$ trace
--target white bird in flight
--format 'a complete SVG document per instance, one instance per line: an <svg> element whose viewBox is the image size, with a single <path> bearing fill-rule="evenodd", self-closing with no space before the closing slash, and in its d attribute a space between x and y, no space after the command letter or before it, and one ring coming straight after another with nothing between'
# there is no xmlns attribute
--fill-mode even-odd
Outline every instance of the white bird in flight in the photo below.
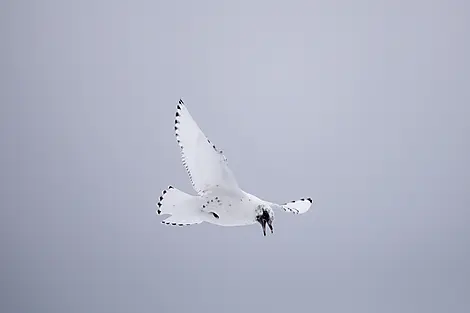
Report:
<svg viewBox="0 0 470 313"><path fill-rule="evenodd" d="M196 196L188 194L170 185L162 193L157 204L157 214L170 214L162 223L175 226L181 226L198 224L205 222L222 226L242 226L260 223L264 236L266 236L266 225L273 231L274 209L278 209L295 214L301 214L307 212L312 204L312 198L304 198L283 204L278 204L266 201L242 190L239 186L232 172L228 166L227 160L222 151L217 148L205 135L191 116L183 101L180 99L178 103L175 118L175 130L176 140L181 150L182 162L187 171L192 185L197 194Z"/></svg>

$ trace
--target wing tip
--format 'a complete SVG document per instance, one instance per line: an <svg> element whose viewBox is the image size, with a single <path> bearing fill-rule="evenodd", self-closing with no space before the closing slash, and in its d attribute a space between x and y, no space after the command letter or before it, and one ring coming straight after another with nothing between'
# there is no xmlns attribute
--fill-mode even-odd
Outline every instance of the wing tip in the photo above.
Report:
<svg viewBox="0 0 470 313"><path fill-rule="evenodd" d="M177 105L177 109L178 111L182 109L180 108L185 105L184 100L183 102L182 98L180 98Z"/></svg>
<svg viewBox="0 0 470 313"><path fill-rule="evenodd" d="M306 197L308 198L303 198L295 200L285 203L281 206L286 212L290 212L294 214L302 214L308 211L312 205L313 201L311 197ZM305 203L307 203L308 201L308 205L306 208L305 205L298 206L298 204Z"/></svg>
<svg viewBox="0 0 470 313"><path fill-rule="evenodd" d="M159 208L156 211L156 212L159 216L162 212L161 207L162 207L164 198L166 194L169 190L173 189L175 188L171 185L170 185L165 189L163 190L161 196L159 198L158 203L157 201L156 206Z"/></svg>
<svg viewBox="0 0 470 313"><path fill-rule="evenodd" d="M308 198L303 198L296 200L292 200L291 203L296 203L294 202L303 201L301 202L307 201L311 203L313 203L313 201L311 197L306 197Z"/></svg>

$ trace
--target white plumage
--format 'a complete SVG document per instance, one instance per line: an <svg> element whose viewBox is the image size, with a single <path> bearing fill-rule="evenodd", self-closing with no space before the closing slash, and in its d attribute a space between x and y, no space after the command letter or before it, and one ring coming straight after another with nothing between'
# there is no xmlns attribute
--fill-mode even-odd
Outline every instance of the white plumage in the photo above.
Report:
<svg viewBox="0 0 470 313"><path fill-rule="evenodd" d="M175 118L175 133L177 142L181 150L182 162L187 171L193 187L197 194L193 196L171 186L164 190L157 203L157 214L167 214L171 215L161 222L168 225L180 226L196 224L206 222L222 226L240 226L260 223L266 236L266 223L273 232L272 224L274 217L273 209L279 209L296 214L301 214L307 212L312 204L311 198L305 198L280 205L263 200L242 190L239 186L234 175L228 166L227 158L205 135L190 114L181 98L178 103Z"/></svg>

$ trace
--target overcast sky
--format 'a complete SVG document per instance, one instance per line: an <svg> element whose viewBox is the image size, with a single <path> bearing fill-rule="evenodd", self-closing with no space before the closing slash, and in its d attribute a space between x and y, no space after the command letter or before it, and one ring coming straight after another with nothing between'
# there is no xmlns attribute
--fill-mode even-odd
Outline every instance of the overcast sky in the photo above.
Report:
<svg viewBox="0 0 470 313"><path fill-rule="evenodd" d="M5 313L176 312L387 312L470 312L470 170L469 5L467 1L198 1L36 1L6 0L0 2L0 174L0 311ZM281 202L312 196L315 204L306 215L295 216L282 212L276 213L275 233L263 238L260 226L228 228L205 224L180 229L159 224L163 217L155 215L155 202L169 183L187 192L193 192L180 158L173 131L174 109L180 96L207 136L223 150L242 188L267 200Z"/></svg>

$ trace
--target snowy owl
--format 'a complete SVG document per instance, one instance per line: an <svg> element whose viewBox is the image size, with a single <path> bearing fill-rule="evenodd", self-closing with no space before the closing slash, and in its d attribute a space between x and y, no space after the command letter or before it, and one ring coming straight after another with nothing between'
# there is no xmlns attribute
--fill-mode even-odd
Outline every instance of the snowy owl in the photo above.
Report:
<svg viewBox="0 0 470 313"><path fill-rule="evenodd" d="M227 159L222 152L205 135L190 114L184 102L180 99L176 107L174 126L176 139L181 151L182 162L187 172L192 185L197 194L196 196L188 194L170 185L164 190L158 200L156 214L170 214L162 223L175 226L181 226L198 224L205 222L221 226L243 226L260 223L264 236L266 236L266 224L273 234L274 210L282 210L295 214L301 214L307 212L312 204L312 198L304 198L283 204L279 204L268 202L242 190L239 186L232 172L228 166Z"/></svg>

